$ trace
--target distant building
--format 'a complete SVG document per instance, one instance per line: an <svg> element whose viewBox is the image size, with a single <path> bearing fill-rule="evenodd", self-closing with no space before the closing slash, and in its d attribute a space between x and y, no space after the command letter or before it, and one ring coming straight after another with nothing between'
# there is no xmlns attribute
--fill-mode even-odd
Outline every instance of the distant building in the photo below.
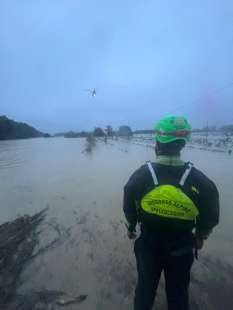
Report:
<svg viewBox="0 0 233 310"><path fill-rule="evenodd" d="M133 135L133 133L130 127L126 125L122 126L120 126L118 132L118 136L123 136L128 137Z"/></svg>

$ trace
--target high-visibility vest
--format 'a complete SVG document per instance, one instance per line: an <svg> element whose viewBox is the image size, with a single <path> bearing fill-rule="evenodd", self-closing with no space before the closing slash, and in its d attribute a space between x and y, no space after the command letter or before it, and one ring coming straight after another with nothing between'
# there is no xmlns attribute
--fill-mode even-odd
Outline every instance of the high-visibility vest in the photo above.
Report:
<svg viewBox="0 0 233 310"><path fill-rule="evenodd" d="M152 177L155 186L153 190L152 190L143 197L141 201L140 206L145 213L149 214L154 215L165 218L176 219L188 221L195 221L199 213L198 209L192 200L186 195L182 189L192 169L193 166L190 162L187 167L179 182L179 187L172 185L159 185L158 179L150 161L147 165Z"/></svg>

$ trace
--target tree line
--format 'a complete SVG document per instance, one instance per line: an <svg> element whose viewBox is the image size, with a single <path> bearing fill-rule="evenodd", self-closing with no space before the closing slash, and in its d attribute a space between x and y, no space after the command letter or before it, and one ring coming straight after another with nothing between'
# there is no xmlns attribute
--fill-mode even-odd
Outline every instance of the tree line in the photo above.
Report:
<svg viewBox="0 0 233 310"><path fill-rule="evenodd" d="M0 116L0 140L19 139L33 138L40 137L49 137L49 134L45 134L39 131L33 127L28 125L28 124L20 122L17 122L8 118L5 116Z"/></svg>
<svg viewBox="0 0 233 310"><path fill-rule="evenodd" d="M68 138L75 138L84 137L86 138L90 136L99 137L107 137L120 136L124 136L128 137L133 135L133 132L129 125L125 125L121 126L116 130L113 129L112 126L109 125L105 127L107 128L96 127L93 131L84 131L78 132L70 131L66 133L62 134L58 134Z"/></svg>

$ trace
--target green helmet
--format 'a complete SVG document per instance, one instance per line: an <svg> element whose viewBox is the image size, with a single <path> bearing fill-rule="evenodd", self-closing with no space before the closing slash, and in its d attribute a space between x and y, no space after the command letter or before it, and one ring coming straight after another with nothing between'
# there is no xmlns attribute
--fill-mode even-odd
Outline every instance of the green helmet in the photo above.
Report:
<svg viewBox="0 0 233 310"><path fill-rule="evenodd" d="M187 120L183 117L180 117L172 115L170 116L164 117L164 118L160 120L158 124L156 124L155 129L156 132L155 139L161 143L169 143L178 140L183 140L187 142L190 138L191 134L191 127Z"/></svg>

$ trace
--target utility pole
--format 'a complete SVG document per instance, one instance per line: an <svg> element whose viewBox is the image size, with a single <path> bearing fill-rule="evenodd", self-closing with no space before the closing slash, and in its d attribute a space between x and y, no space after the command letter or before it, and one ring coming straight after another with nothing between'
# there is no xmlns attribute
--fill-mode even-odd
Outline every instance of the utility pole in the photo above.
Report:
<svg viewBox="0 0 233 310"><path fill-rule="evenodd" d="M206 133L206 145L208 145L208 141L209 127L208 122L207 120Z"/></svg>

